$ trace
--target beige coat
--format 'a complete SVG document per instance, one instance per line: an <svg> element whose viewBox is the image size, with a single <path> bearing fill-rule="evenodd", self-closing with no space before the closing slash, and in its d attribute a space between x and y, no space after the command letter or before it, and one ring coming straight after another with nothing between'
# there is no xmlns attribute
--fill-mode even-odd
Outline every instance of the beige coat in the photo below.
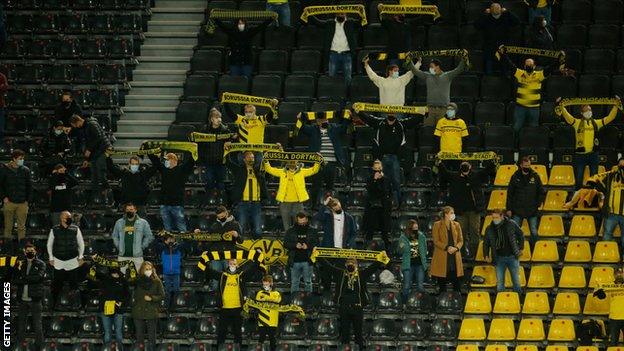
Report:
<svg viewBox="0 0 624 351"><path fill-rule="evenodd" d="M445 225L443 219L434 223L432 230L432 234L434 246L433 256L431 264L431 276L445 278L447 274L447 253L448 240ZM453 221L451 224L451 230L455 244L454 246L461 249L463 245L463 239L461 227L458 222ZM461 277L464 275L461 254L461 250L460 250L455 253L457 277Z"/></svg>

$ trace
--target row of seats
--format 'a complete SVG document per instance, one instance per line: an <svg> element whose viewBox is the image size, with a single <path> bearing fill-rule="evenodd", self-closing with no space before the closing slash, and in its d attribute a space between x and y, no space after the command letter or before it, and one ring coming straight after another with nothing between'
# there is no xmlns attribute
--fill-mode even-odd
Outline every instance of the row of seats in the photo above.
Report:
<svg viewBox="0 0 624 351"><path fill-rule="evenodd" d="M528 315L580 315L603 316L608 314L609 310L609 299L600 300L589 293L586 296L584 305L581 308L580 298L578 292L558 292L553 300L547 292L532 291L527 293L521 305L519 295L515 292L500 292L495 295L494 305L492 302L490 293L485 291L470 291L467 296L465 306L463 310L464 314L488 315L493 313L495 315L515 315L519 314Z"/></svg>
<svg viewBox="0 0 624 351"><path fill-rule="evenodd" d="M81 39L69 37L65 37L62 39L36 39L36 40L17 38L12 38L8 40L0 56L6 59L25 59L29 60L44 59L81 59L85 60L94 59L121 59L133 57L134 51L134 41L130 38L119 38L109 39L102 37L91 37L87 39Z"/></svg>
<svg viewBox="0 0 624 351"><path fill-rule="evenodd" d="M40 64L31 64L25 65L5 64L0 67L0 70L4 71L6 76L10 83L14 82L18 84L35 84L39 83L54 84L68 83L79 84L99 83L106 84L111 84L122 83L126 81L126 68L124 64L99 64L83 62L79 64L54 64L50 65Z"/></svg>
<svg viewBox="0 0 624 351"><path fill-rule="evenodd" d="M539 210L544 211L555 211L562 212L567 211L563 206L567 201L568 196L568 192L564 190L548 190L546 196L545 200L542 206L540 206ZM498 209L502 208L506 208L507 190L493 190L490 195L487 207L488 210Z"/></svg>
<svg viewBox="0 0 624 351"><path fill-rule="evenodd" d="M547 175L547 168L545 165L532 164L531 167L538 175L543 185L556 186L573 186L575 182L574 168L570 165L553 165L549 171L550 176ZM510 165L501 165L497 170L494 182L494 186L508 186L511 178L518 169L518 165L512 164ZM589 169L586 167L584 177L584 183L589 176ZM600 165L597 173L602 173L606 171L604 166Z"/></svg>
<svg viewBox="0 0 624 351"><path fill-rule="evenodd" d="M130 10L149 9L150 5L150 0L62 0L7 0L5 4L5 10L37 10L41 9L48 10L66 10L70 9L77 10Z"/></svg>
<svg viewBox="0 0 624 351"><path fill-rule="evenodd" d="M489 344L485 346L484 351L539 351L538 345L529 345L521 344L516 346L515 349L510 346L502 344ZM572 350L581 351L600 351L600 348L596 346L579 346L575 347L559 344L554 345L549 345L545 347L544 351L574 351ZM456 347L456 351L480 351L479 345L471 345L462 343ZM620 351L624 350L622 347L614 346L606 347L606 351Z"/></svg>
<svg viewBox="0 0 624 351"><path fill-rule="evenodd" d="M58 15L50 13L38 15L20 14L15 14L9 13L7 16L7 30L13 34L29 34L27 33L42 34L57 33L61 32L69 34L92 33L115 33L119 34L136 33L141 33L143 26L141 15L135 14L120 13L114 15L101 13L93 14L89 14L75 13L63 15Z"/></svg>
<svg viewBox="0 0 624 351"><path fill-rule="evenodd" d="M58 90L42 90L12 89L7 92L7 104L10 109L50 108L58 105ZM73 96L76 102L84 108L109 108L113 106L119 106L119 96L117 89L112 89L101 88L97 89L77 89L73 90Z"/></svg>
<svg viewBox="0 0 624 351"><path fill-rule="evenodd" d="M559 215L541 215L538 227L538 235L546 237L562 237L566 233L569 238L583 238L588 239L603 235L603 228L602 224L597 231L595 218L591 215L580 215L576 214L571 218L567 231L563 218ZM482 227L481 235L485 235L486 228L492 221L491 215L487 215L484 220ZM523 220L521 227L526 237L529 235L529 228L526 220ZM614 234L617 238L619 235L619 231L617 227Z"/></svg>
<svg viewBox="0 0 624 351"><path fill-rule="evenodd" d="M520 259L521 262L543 262L556 263L561 261L560 255L560 251L566 253L562 261L566 263L617 263L621 261L621 256L619 250L619 243L612 241L600 241L595 244L593 254L592 253L590 242L583 240L570 240L564 248L559 246L557 241L553 240L538 240L535 244L532 254L529 243L525 241L522 253ZM480 241L475 261L484 262L483 241ZM543 230L543 226L540 226L539 236L549 237L548 231Z"/></svg>
<svg viewBox="0 0 624 351"><path fill-rule="evenodd" d="M534 318L525 318L520 321L516 335L516 328L512 319L506 318L496 318L491 321L487 335L484 320L479 318L463 318L459 333L458 340L462 341L469 340L481 341L485 340L494 341L539 341L546 340L550 342L571 342L576 341L575 323L572 319L560 318L556 318L550 321L550 326L548 329L548 334L545 333L544 322L542 319Z"/></svg>

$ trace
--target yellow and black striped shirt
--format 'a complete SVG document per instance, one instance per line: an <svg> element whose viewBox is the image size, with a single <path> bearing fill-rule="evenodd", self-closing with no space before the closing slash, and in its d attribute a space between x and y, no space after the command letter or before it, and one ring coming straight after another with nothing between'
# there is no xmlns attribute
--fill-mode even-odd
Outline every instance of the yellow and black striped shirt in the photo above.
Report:
<svg viewBox="0 0 624 351"><path fill-rule="evenodd" d="M528 73L527 71L517 68L514 74L518 84L516 95L516 104L526 107L540 107L542 82L545 78L543 70L535 71Z"/></svg>
<svg viewBox="0 0 624 351"><path fill-rule="evenodd" d="M268 327L277 327L279 322L279 312L275 310L258 309L258 325ZM281 302L281 294L277 291L270 291L260 290L256 295L256 301L279 303Z"/></svg>
<svg viewBox="0 0 624 351"><path fill-rule="evenodd" d="M239 142L243 143L256 144L260 144L264 143L264 138L265 128L268 123L269 125L269 120L266 115L261 115L254 119L250 119L240 115L237 115L237 118L235 122L238 127Z"/></svg>
<svg viewBox="0 0 624 351"><path fill-rule="evenodd" d="M242 201L260 201L260 186L254 171L253 167L247 167L247 179L245 188L243 194Z"/></svg>
<svg viewBox="0 0 624 351"><path fill-rule="evenodd" d="M590 178L589 181L595 182L599 185L598 188L604 193L607 198L605 205L609 207L609 213L616 215L624 215L624 171L620 171L618 168L614 170L598 174Z"/></svg>

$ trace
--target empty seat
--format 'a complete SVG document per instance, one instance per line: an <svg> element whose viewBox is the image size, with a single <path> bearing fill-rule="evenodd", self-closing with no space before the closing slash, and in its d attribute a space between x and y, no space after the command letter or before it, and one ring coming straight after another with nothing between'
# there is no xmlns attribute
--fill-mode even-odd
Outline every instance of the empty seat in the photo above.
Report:
<svg viewBox="0 0 624 351"><path fill-rule="evenodd" d="M593 257L592 261L596 263L616 263L620 262L621 257L620 256L618 243L613 241L600 241L596 243Z"/></svg>
<svg viewBox="0 0 624 351"><path fill-rule="evenodd" d="M548 341L563 341L561 342L570 341L575 341L576 339L575 329L573 321L570 319L553 319L551 322L548 334Z"/></svg>
<svg viewBox="0 0 624 351"><path fill-rule="evenodd" d="M347 97L347 86L344 79L340 77L321 76L318 81L317 88L317 97L322 100L339 101L339 102L345 100Z"/></svg>
<svg viewBox="0 0 624 351"><path fill-rule="evenodd" d="M481 97L483 101L487 101L506 102L510 100L512 92L512 85L508 77L501 76L484 76L481 80Z"/></svg>
<svg viewBox="0 0 624 351"><path fill-rule="evenodd" d="M454 320L446 318L437 318L431 323L431 327L430 340L442 340L446 341L451 340L457 340L458 331ZM480 326L476 325L470 325L467 331L467 336L472 337L481 337L480 341L481 340L485 339L485 328L482 319ZM478 322L474 323L478 325ZM473 329L474 326L477 329ZM463 320L462 323L463 326Z"/></svg>
<svg viewBox="0 0 624 351"><path fill-rule="evenodd" d="M578 262L582 263L586 262L590 262L592 258L590 246L588 241L577 240L573 240L568 242L564 259L565 262Z"/></svg>
<svg viewBox="0 0 624 351"><path fill-rule="evenodd" d="M543 215L540 219L538 230L538 235L545 237L562 237L565 233L562 216L557 215Z"/></svg>
<svg viewBox="0 0 624 351"><path fill-rule="evenodd" d="M496 286L496 276L495 267L489 265L487 266L475 266L473 269L472 277L481 277L485 279L484 283L480 284L474 282L470 282L472 287L476 287L491 288Z"/></svg>
<svg viewBox="0 0 624 351"><path fill-rule="evenodd" d="M573 1L568 1L564 4L562 4L561 13L563 22L568 23L587 23L591 22L591 17L592 5L590 1L586 0L571 0Z"/></svg>
<svg viewBox="0 0 624 351"><path fill-rule="evenodd" d="M321 55L320 51L316 50L294 50L291 54L290 65L291 63L291 72L297 74L316 74L320 72L321 68Z"/></svg>
<svg viewBox="0 0 624 351"><path fill-rule="evenodd" d="M351 100L355 101L370 102L374 102L378 101L378 96L379 94L378 89L370 79L366 76L353 76L350 87L350 92Z"/></svg>
<svg viewBox="0 0 624 351"><path fill-rule="evenodd" d="M506 116L505 105L501 102L478 102L475 107L474 116L475 114L474 120L476 125L483 126L500 126L505 125ZM484 129L487 136L489 129Z"/></svg>
<svg viewBox="0 0 624 351"><path fill-rule="evenodd" d="M227 92L245 94L249 94L249 82L247 77L243 76L235 76L223 75L219 78L218 91L219 96L221 96L223 92Z"/></svg>
<svg viewBox="0 0 624 351"><path fill-rule="evenodd" d="M488 314L492 312L492 307L490 298L489 293L485 292L477 291L472 291L468 293L464 309L464 313L469 314Z"/></svg>
<svg viewBox="0 0 624 351"><path fill-rule="evenodd" d="M451 88L451 94L453 101L473 101L479 97L479 77L471 75L460 75L454 79Z"/></svg>
<svg viewBox="0 0 624 351"><path fill-rule="evenodd" d="M288 65L288 53L283 50L262 50L259 57L258 72L264 74L269 74L271 73L282 74L286 72Z"/></svg>
<svg viewBox="0 0 624 351"><path fill-rule="evenodd" d="M515 351L538 351L538 346L536 345L517 345L514 350Z"/></svg>
<svg viewBox="0 0 624 351"><path fill-rule="evenodd" d="M508 347L507 345L499 344L496 344L492 345L486 345L485 350L486 351L508 351ZM491 338L490 340L492 340Z"/></svg>
<svg viewBox="0 0 624 351"><path fill-rule="evenodd" d="M511 165L500 165L498 169L497 170L494 182L495 187L496 186L508 186L511 178L518 168L517 165L513 164Z"/></svg>
<svg viewBox="0 0 624 351"><path fill-rule="evenodd" d="M596 227L594 217L590 215L574 215L571 222L570 229L568 235L571 237L594 237L596 234Z"/></svg>
<svg viewBox="0 0 624 351"><path fill-rule="evenodd" d="M209 102L216 98L217 81L215 77L211 75L206 76L188 76L184 84L184 99L189 100L197 100L207 102Z"/></svg>
<svg viewBox="0 0 624 351"><path fill-rule="evenodd" d="M537 314L544 315L550 313L550 305L547 292L541 292L531 291L526 293L522 309L522 314Z"/></svg>
<svg viewBox="0 0 624 351"><path fill-rule="evenodd" d="M428 47L431 49L445 49L455 47L457 47L459 39L457 33L456 27L451 27L447 25L434 25L429 28L428 35Z"/></svg>
<svg viewBox="0 0 624 351"><path fill-rule="evenodd" d="M557 33L556 37L558 46L562 48L583 48L586 46L587 34L587 29L585 25L579 24L565 23L557 27Z"/></svg>
<svg viewBox="0 0 624 351"><path fill-rule="evenodd" d="M542 164L532 164L531 167L538 175L540 178L540 180L544 185L547 184L548 177L547 174L546 166Z"/></svg>
<svg viewBox="0 0 624 351"><path fill-rule="evenodd" d="M573 186L575 183L574 171L572 165L554 165L551 169L550 173L550 177L547 185L554 186Z"/></svg>
<svg viewBox="0 0 624 351"><path fill-rule="evenodd" d="M605 24L594 24L589 27L588 36L588 44L592 47L605 48L609 48L614 49L620 46L620 42L619 40L620 34L620 30L619 26L615 25Z"/></svg>
<svg viewBox="0 0 624 351"><path fill-rule="evenodd" d="M493 190L490 195L490 196L487 209L489 210L505 208L506 207L507 197L507 190Z"/></svg>
<svg viewBox="0 0 624 351"><path fill-rule="evenodd" d="M593 18L596 23L609 23L618 24L622 22L624 9L623 11L624 4L619 0L594 0L593 3Z"/></svg>
<svg viewBox="0 0 624 351"><path fill-rule="evenodd" d="M219 73L223 71L223 54L221 50L207 50L203 49L195 51L191 59L191 71L194 73L206 72L207 73Z"/></svg>
<svg viewBox="0 0 624 351"><path fill-rule="evenodd" d="M281 27L271 27L267 28L264 32L264 43L265 49L281 49L288 50L295 46L295 30L291 27L279 26ZM285 66L284 69L285 70L287 66Z"/></svg>
<svg viewBox="0 0 624 351"><path fill-rule="evenodd" d="M616 55L614 51L610 49L589 49L585 51L583 58L584 73L597 74L611 74L614 70L616 59ZM592 46L598 46L597 44Z"/></svg>
<svg viewBox="0 0 624 351"><path fill-rule="evenodd" d="M559 292L556 296L553 308L553 314L558 315L571 315L580 314L581 310L580 305L579 295L574 292Z"/></svg>
<svg viewBox="0 0 624 351"><path fill-rule="evenodd" d="M554 273L552 267L548 265L535 265L531 267L528 283L528 288L552 288L555 286Z"/></svg>
<svg viewBox="0 0 624 351"><path fill-rule="evenodd" d="M315 81L314 77L310 76L289 75L286 79L285 83L284 96L286 99L290 99L294 101L298 99L304 99L308 100L313 98L315 95Z"/></svg>
<svg viewBox="0 0 624 351"><path fill-rule="evenodd" d="M565 265L562 269L558 286L559 288L570 289L578 289L585 288L587 283L586 280L584 268L581 266L577 266Z"/></svg>
<svg viewBox="0 0 624 351"><path fill-rule="evenodd" d="M541 341L545 339L545 335L543 323L542 319L521 319L516 339L519 341Z"/></svg>
<svg viewBox="0 0 624 351"><path fill-rule="evenodd" d="M566 202L567 198L567 191L563 190L549 190L546 195L546 198L542 210L545 211L556 211L561 212L565 211L563 206Z"/></svg>
<svg viewBox="0 0 624 351"><path fill-rule="evenodd" d="M519 314L521 309L519 297L517 292L499 292L496 296L493 312L497 314Z"/></svg>
<svg viewBox="0 0 624 351"><path fill-rule="evenodd" d="M559 262L559 255L557 246L557 242L552 240L540 240L535 243L532 258L532 262Z"/></svg>
<svg viewBox="0 0 624 351"><path fill-rule="evenodd" d="M251 93L252 95L259 96L276 98L280 98L282 95L282 79L279 75L271 74L260 74L253 77Z"/></svg>
<svg viewBox="0 0 624 351"><path fill-rule="evenodd" d="M606 97L610 96L610 78L608 75L584 74L579 79L579 97Z"/></svg>
<svg viewBox="0 0 624 351"><path fill-rule="evenodd" d="M488 334L488 340L497 341L510 341L515 339L515 332L514 323L512 319L506 318L495 318L491 321L490 328Z"/></svg>
<svg viewBox="0 0 624 351"><path fill-rule="evenodd" d="M560 97L565 98L569 98L577 96L577 82L576 78L569 76L565 76L551 75L545 80L544 85L544 94L542 94L543 98L547 101L554 101Z"/></svg>
<svg viewBox="0 0 624 351"><path fill-rule="evenodd" d="M480 341L486 339L486 332L484 322L484 320L479 318L464 318L462 321L459 333L458 340L469 340Z"/></svg>
<svg viewBox="0 0 624 351"><path fill-rule="evenodd" d="M209 107L205 102L199 101L184 101L179 104L176 113L176 122L179 123L195 124L200 125L205 123L207 119Z"/></svg>
<svg viewBox="0 0 624 351"><path fill-rule="evenodd" d="M548 347L547 345L544 351L569 351L568 346L564 345L549 345Z"/></svg>
<svg viewBox="0 0 624 351"><path fill-rule="evenodd" d="M456 351L479 351L479 346L477 345L470 345L464 344L460 344L456 346Z"/></svg>
<svg viewBox="0 0 624 351"><path fill-rule="evenodd" d="M588 288L594 288L601 285L606 284L612 283L614 280L614 271L613 267L593 267L588 286Z"/></svg>

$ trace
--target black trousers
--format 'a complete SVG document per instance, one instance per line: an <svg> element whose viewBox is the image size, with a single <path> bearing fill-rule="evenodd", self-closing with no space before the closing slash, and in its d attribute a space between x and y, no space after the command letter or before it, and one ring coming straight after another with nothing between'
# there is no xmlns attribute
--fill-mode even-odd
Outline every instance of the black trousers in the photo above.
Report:
<svg viewBox="0 0 624 351"><path fill-rule="evenodd" d="M338 166L338 162L329 162L322 166L320 170L317 174L313 176L312 181L310 193L310 205L314 208L318 207L319 203L319 194L322 190L329 191L333 191L335 179L336 169Z"/></svg>
<svg viewBox="0 0 624 351"><path fill-rule="evenodd" d="M624 330L624 320L617 320L609 319L608 324L609 322L608 330L609 328L609 339L610 343L609 344L610 346L614 346L618 345L619 337L621 329L622 330Z"/></svg>
<svg viewBox="0 0 624 351"><path fill-rule="evenodd" d="M452 282L454 291L461 292L461 285L462 281L461 277L457 277L455 272L451 272L446 278L443 278L437 277L437 281L440 293L446 291L447 289L447 283Z"/></svg>
<svg viewBox="0 0 624 351"><path fill-rule="evenodd" d="M72 290L75 289L84 277L84 265L69 271L65 270L59 270L55 269L53 279L51 283L52 309L55 307L61 293L63 289L63 286L66 282Z"/></svg>
<svg viewBox="0 0 624 351"><path fill-rule="evenodd" d="M241 314L241 308L237 308L227 309L223 308L220 310L220 314L219 323L217 329L217 348L224 343L226 338L228 329L231 329L231 331L234 336L234 342L240 345L242 342L242 328L243 320Z"/></svg>
<svg viewBox="0 0 624 351"><path fill-rule="evenodd" d="M43 348L44 340L42 325L42 305L41 301L20 301L18 312L18 326L17 341L20 342L24 340L24 337L28 315L31 314L32 318L33 327L35 334L35 348L39 349Z"/></svg>
<svg viewBox="0 0 624 351"><path fill-rule="evenodd" d="M259 343L262 344L268 338L270 345L270 349L271 351L275 351L276 349L276 339L277 327L261 326L258 327L259 339Z"/></svg>
<svg viewBox="0 0 624 351"><path fill-rule="evenodd" d="M156 343L157 323L158 319L140 319L134 318L134 323L137 343L144 343L145 339L145 330L147 329L148 344L147 345L146 350L155 351L156 347Z"/></svg>
<svg viewBox="0 0 624 351"><path fill-rule="evenodd" d="M390 245L389 234L391 230L391 204L387 207L366 207L364 213L364 228L366 241L371 242L375 230L380 231L383 241L386 246L385 249L388 250Z"/></svg>
<svg viewBox="0 0 624 351"><path fill-rule="evenodd" d="M363 310L361 306L355 305L346 305L340 307L339 313L340 323L340 339L343 344L350 344L352 330L355 337L355 343L359 345L360 350L364 350L364 343L362 334L363 324Z"/></svg>

